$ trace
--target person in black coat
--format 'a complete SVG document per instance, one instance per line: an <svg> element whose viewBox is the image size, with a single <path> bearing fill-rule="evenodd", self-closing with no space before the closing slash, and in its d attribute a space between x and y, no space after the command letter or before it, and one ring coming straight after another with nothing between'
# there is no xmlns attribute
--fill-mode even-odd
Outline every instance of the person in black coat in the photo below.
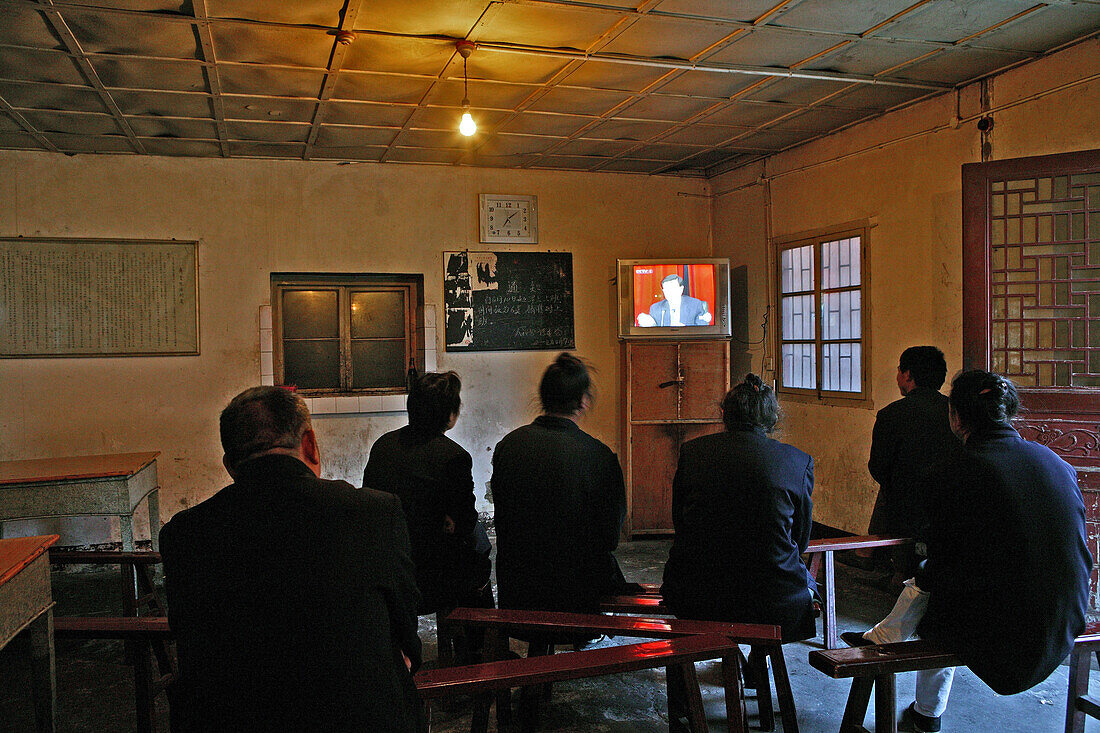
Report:
<svg viewBox="0 0 1100 733"><path fill-rule="evenodd" d="M579 428L577 422L591 404L592 384L588 369L577 357L563 353L546 369L538 389L544 413L532 423L512 431L498 443L493 458L492 491L494 499L497 536L497 577L500 608L597 613L601 596L623 591L623 577L614 555L625 514L625 489L621 466L611 449Z"/></svg>
<svg viewBox="0 0 1100 733"><path fill-rule="evenodd" d="M222 413L220 423L225 466L235 482L195 507L177 513L161 530L160 543L165 569L169 622L178 642L179 677L169 691L173 732L179 733L237 731L427 731L426 723L411 675L422 658L415 611L418 599L404 518L397 498L385 493L359 490L345 482L319 479L319 452L306 405L297 395L278 387L258 387L241 392Z"/></svg>
<svg viewBox="0 0 1100 733"><path fill-rule="evenodd" d="M727 431L697 438L682 445L673 485L672 507L675 537L664 572L662 597L677 617L781 625L785 641L809 638L816 633L813 606L816 583L799 556L807 549L812 523L813 460L807 453L767 437L778 421L778 404L773 390L752 374L726 394L721 407Z"/></svg>
<svg viewBox="0 0 1100 733"><path fill-rule="evenodd" d="M471 455L444 433L456 424L459 415L461 382L457 374L453 372L420 374L412 383L407 404L409 422L407 426L381 436L372 446L364 473L363 486L394 494L400 498L408 525L418 587L422 595L420 615L461 606L492 607L490 544L476 512Z"/></svg>
<svg viewBox="0 0 1100 733"><path fill-rule="evenodd" d="M951 432L948 417L948 398L938 391L945 381L947 369L943 352L933 346L918 346L905 349L900 356L896 382L903 397L879 410L874 424L868 469L880 486L869 527L869 533L922 538L927 521L925 513L926 495L929 485L928 474L935 465L952 455L958 449L958 441ZM918 562L913 545L889 550L899 582L912 576Z"/></svg>
<svg viewBox="0 0 1100 733"><path fill-rule="evenodd" d="M1013 383L996 374L974 369L954 378L950 399L951 427L964 443L964 450L938 468L929 501L928 558L906 587L890 615L863 636L876 644L903 640L913 633L948 645L975 674L999 694L1017 694L1043 681L1068 654L1076 636L1083 632L1092 559L1086 546L1084 505L1074 469L1047 447L1022 439L1010 424L1020 404ZM938 731L950 688L953 670L931 670L918 673L916 700L906 713L918 731Z"/></svg>

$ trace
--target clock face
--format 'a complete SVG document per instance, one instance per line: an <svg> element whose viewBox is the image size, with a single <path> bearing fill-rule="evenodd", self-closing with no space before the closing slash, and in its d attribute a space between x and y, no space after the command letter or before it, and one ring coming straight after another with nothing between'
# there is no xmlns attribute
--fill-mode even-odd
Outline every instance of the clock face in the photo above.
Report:
<svg viewBox="0 0 1100 733"><path fill-rule="evenodd" d="M537 243L537 200L535 196L510 196L487 194L481 194L480 202L481 242L502 242Z"/></svg>

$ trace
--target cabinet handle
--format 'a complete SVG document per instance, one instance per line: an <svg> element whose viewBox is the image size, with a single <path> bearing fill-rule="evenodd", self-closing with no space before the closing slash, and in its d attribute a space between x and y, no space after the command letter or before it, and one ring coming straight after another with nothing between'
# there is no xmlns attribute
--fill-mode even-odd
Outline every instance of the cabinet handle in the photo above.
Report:
<svg viewBox="0 0 1100 733"><path fill-rule="evenodd" d="M666 388L675 385L682 385L685 381L681 376L680 378L664 382L657 384L658 388Z"/></svg>

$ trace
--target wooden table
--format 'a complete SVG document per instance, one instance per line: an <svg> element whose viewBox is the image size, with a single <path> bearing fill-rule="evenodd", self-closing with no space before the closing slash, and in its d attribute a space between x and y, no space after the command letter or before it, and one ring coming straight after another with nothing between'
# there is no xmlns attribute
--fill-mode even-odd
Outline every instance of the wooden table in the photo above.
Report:
<svg viewBox="0 0 1100 733"><path fill-rule="evenodd" d="M10 644L20 649L31 661L31 683L37 731L55 731L55 707L56 689L52 621L52 600L47 549L59 539L57 534L4 540L0 540L0 650Z"/></svg>
<svg viewBox="0 0 1100 733"><path fill-rule="evenodd" d="M3 521L72 516L118 516L123 551L134 551L133 528L133 515L139 504L146 498L153 549L157 550L160 524L156 458L159 452L148 452L10 461L0 461L0 537L3 537Z"/></svg>

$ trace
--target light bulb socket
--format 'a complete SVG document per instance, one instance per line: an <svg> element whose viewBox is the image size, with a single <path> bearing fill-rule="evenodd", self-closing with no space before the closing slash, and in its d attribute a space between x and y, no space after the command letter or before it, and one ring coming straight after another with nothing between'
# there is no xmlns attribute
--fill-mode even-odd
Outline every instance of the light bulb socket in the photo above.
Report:
<svg viewBox="0 0 1100 733"><path fill-rule="evenodd" d="M476 48L476 43L463 40L456 43L456 49L460 56L464 59L468 58Z"/></svg>

